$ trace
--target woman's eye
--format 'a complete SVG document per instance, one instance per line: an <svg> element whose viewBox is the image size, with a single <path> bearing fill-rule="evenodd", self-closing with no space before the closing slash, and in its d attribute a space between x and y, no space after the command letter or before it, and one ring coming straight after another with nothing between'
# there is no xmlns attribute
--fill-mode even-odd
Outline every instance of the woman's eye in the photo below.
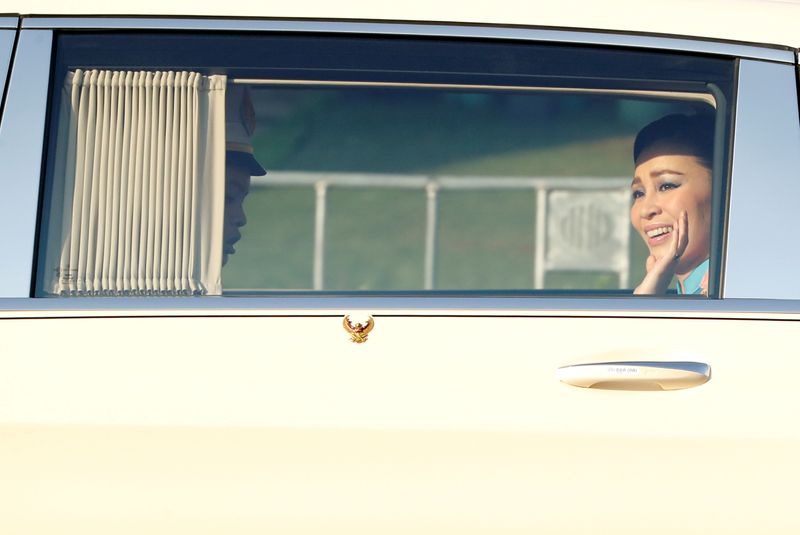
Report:
<svg viewBox="0 0 800 535"><path fill-rule="evenodd" d="M666 183L661 184L659 187L659 191L665 191L678 188L680 184L666 182Z"/></svg>
<svg viewBox="0 0 800 535"><path fill-rule="evenodd" d="M644 192L639 190L637 190L632 192L632 199L635 200L644 197Z"/></svg>

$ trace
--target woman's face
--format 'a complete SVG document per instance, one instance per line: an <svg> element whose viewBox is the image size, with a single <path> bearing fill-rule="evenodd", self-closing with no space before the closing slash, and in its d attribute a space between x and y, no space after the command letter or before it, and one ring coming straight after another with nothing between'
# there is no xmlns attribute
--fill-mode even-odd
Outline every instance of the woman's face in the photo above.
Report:
<svg viewBox="0 0 800 535"><path fill-rule="evenodd" d="M711 172L694 156L686 155L684 150L673 145L663 143L654 145L643 151L636 163L632 188L631 222L647 245L651 254L659 258L667 251L682 210L687 213L688 225L688 244L676 269L677 274L686 274L709 257L710 245L711 205Z"/></svg>

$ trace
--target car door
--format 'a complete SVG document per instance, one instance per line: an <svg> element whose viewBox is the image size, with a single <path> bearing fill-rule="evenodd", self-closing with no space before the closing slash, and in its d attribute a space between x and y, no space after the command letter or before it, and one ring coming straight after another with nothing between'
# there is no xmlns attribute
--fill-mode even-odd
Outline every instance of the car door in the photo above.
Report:
<svg viewBox="0 0 800 535"><path fill-rule="evenodd" d="M782 227L796 188L797 104L792 53L752 47L733 47L723 56L737 66L731 173L718 188L712 299L671 296L637 298L617 291L424 291L247 291L200 297L43 297L40 274L33 277L34 242L44 226L22 208L38 206L47 91L39 88L36 128L25 129L39 144L24 147L9 137L24 130L6 120L22 97L18 84L51 83L50 50L59 23L22 30L0 135L32 186L14 198L20 233L2 236L21 268L5 270L0 343L0 519L9 533L82 532L319 532L526 532L583 533L796 531L791 490L799 470L793 459L799 436L791 421L799 398L792 386L798 286L780 259L795 254L773 247L771 229ZM675 40L692 53L705 54L703 43ZM773 136L754 134L766 120ZM41 58L38 69L21 61Z"/></svg>
<svg viewBox="0 0 800 535"><path fill-rule="evenodd" d="M555 532L711 530L742 532L765 528L785 533L792 529L795 433L790 423L795 404L790 375L773 371L792 367L794 315L782 313L676 311L626 312L604 303L595 310L546 310L546 305L528 303L512 317L473 310L388 311L374 303L375 327L365 345L352 344L341 328L341 316L314 310L276 312L263 304L245 314L162 312L160 317L136 317L104 307L78 313L4 312L3 376L4 522L10 531L46 532L64 525L85 531L196 530L221 531L234 526L248 533L271 528L309 532L332 527L360 532L459 529L474 533L542 529ZM557 380L557 369L577 363L694 361L709 365L714 372L708 384L674 392L576 388ZM82 340L80 352L67 349L70 340ZM753 354L761 355L760 365L752 366ZM654 332L664 339L653 345Z"/></svg>

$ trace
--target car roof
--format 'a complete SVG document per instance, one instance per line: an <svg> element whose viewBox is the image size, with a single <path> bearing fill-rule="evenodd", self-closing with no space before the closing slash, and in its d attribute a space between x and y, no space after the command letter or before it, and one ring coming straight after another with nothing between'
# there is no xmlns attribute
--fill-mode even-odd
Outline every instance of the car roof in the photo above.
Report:
<svg viewBox="0 0 800 535"><path fill-rule="evenodd" d="M404 0L400 2L384 2L373 0L297 0L279 2L272 0L146 0L111 2L104 0L74 0L70 2L54 0L12 0L4 3L10 14L38 16L103 16L154 16L251 17L266 18L400 21L513 25L634 32L717 39L800 48L800 33L797 22L800 18L800 0L545 0L495 0L477 3L449 0Z"/></svg>

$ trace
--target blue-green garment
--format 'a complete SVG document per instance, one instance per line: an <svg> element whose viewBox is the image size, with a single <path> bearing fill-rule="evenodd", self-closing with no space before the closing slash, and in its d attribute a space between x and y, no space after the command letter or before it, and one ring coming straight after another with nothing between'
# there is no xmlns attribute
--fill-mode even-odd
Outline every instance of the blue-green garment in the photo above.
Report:
<svg viewBox="0 0 800 535"><path fill-rule="evenodd" d="M678 283L678 294L694 295L703 293L707 291L707 287L703 288L704 278L707 282L706 274L708 273L709 263L709 259L707 259L695 268L684 281L683 284Z"/></svg>

